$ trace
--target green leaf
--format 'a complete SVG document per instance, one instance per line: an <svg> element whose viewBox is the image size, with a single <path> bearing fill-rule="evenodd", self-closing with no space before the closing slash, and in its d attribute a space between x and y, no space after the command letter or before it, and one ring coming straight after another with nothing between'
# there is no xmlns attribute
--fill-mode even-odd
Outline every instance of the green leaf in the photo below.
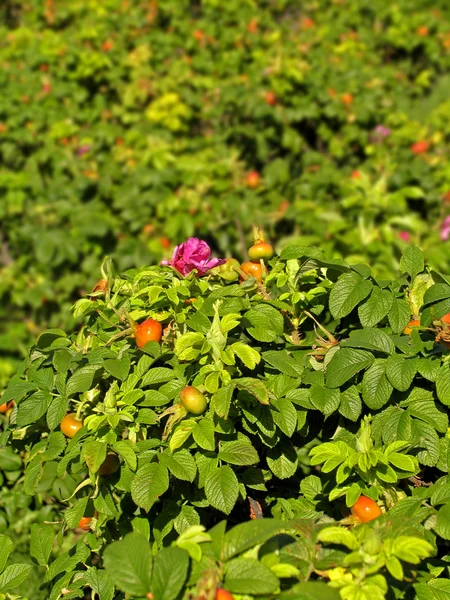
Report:
<svg viewBox="0 0 450 600"><path fill-rule="evenodd" d="M374 358L372 354L364 350L358 350L350 348L343 348L335 353L327 367L326 374L326 384L328 388L336 388L340 387L360 371L369 367L373 362Z"/></svg>
<svg viewBox="0 0 450 600"><path fill-rule="evenodd" d="M211 451L215 451L215 434L214 425L212 419L208 417L205 417L197 422L196 426L193 430L193 436L194 440L200 448Z"/></svg>
<svg viewBox="0 0 450 600"><path fill-rule="evenodd" d="M179 548L173 547L168 547L159 551L155 558L152 581L152 593L156 600L175 600L180 593L186 580L189 566L189 556L187 552Z"/></svg>
<svg viewBox="0 0 450 600"><path fill-rule="evenodd" d="M88 391L92 386L94 376L99 367L98 365L89 365L80 368L68 379L66 386L66 394L68 398L71 398L74 394Z"/></svg>
<svg viewBox="0 0 450 600"><path fill-rule="evenodd" d="M353 532L349 530L342 527L334 526L323 529L317 533L317 540L325 543L329 543L343 545L351 550L355 550L359 547L360 543Z"/></svg>
<svg viewBox="0 0 450 600"><path fill-rule="evenodd" d="M297 411L291 401L286 398L272 399L272 415L274 421L279 428L287 437L291 437L297 428Z"/></svg>
<svg viewBox="0 0 450 600"><path fill-rule="evenodd" d="M84 580L95 593L99 595L99 600L113 600L115 593L114 585L106 572L102 570L98 570L94 567L90 567L85 572L83 576Z"/></svg>
<svg viewBox="0 0 450 600"><path fill-rule="evenodd" d="M269 393L267 388L263 381L247 377L233 380L233 383L238 389L246 391L257 399L260 403L265 405L269 404Z"/></svg>
<svg viewBox="0 0 450 600"><path fill-rule="evenodd" d="M340 344L341 348L348 347L367 349L373 351L382 352L388 354L393 354L395 351L395 345L389 336L383 330L372 328L374 329L369 329L355 330L351 331L349 339Z"/></svg>
<svg viewBox="0 0 450 600"><path fill-rule="evenodd" d="M283 317L279 311L268 304L259 304L258 306L251 309L243 315L244 319L243 323L247 328L248 333L257 340L263 342L271 342L283 334L284 324Z"/></svg>
<svg viewBox="0 0 450 600"><path fill-rule="evenodd" d="M174 370L164 367L155 367L157 368L150 369L144 376L141 383L142 387L166 382L176 378L176 374Z"/></svg>
<svg viewBox="0 0 450 600"><path fill-rule="evenodd" d="M189 419L181 422L175 429L172 434L169 444L169 448L172 453L177 449L181 447L190 436L196 427L197 423L194 419Z"/></svg>
<svg viewBox="0 0 450 600"><path fill-rule="evenodd" d="M43 525L33 524L31 528L30 551L30 556L35 559L40 566L44 566L48 564L54 538L54 533L52 527L48 525Z"/></svg>
<svg viewBox="0 0 450 600"><path fill-rule="evenodd" d="M105 569L109 577L122 592L138 596L144 596L152 590L150 585L152 568L152 558L149 545L144 536L136 532L127 534L121 541L114 542L105 548L103 557Z"/></svg>
<svg viewBox="0 0 450 600"><path fill-rule="evenodd" d="M424 304L428 304L436 302L445 299L450 298L450 286L445 283L436 283L430 287L426 290L424 295L423 302Z"/></svg>
<svg viewBox="0 0 450 600"><path fill-rule="evenodd" d="M113 359L105 360L103 364L106 371L116 378L122 381L126 379L129 373L131 364L130 359L128 355L124 355L121 359Z"/></svg>
<svg viewBox="0 0 450 600"><path fill-rule="evenodd" d="M386 360L377 359L373 364L366 372L364 375L362 383L362 397L365 404L370 408L374 410L378 410L388 402L392 393L393 388L386 376Z"/></svg>
<svg viewBox="0 0 450 600"><path fill-rule="evenodd" d="M424 269L424 259L422 251L418 247L411 245L406 248L400 261L400 267L402 271L410 275L413 280L419 273L421 273Z"/></svg>
<svg viewBox="0 0 450 600"><path fill-rule="evenodd" d="M377 324L388 314L392 307L394 299L392 292L388 290L382 290L378 287L374 287L368 300L358 308L358 313L361 324L365 327L373 327Z"/></svg>
<svg viewBox="0 0 450 600"><path fill-rule="evenodd" d="M289 478L295 474L298 465L297 456L295 449L289 441L282 440L275 446L267 450L267 463L269 468L275 476L281 479L285 479Z"/></svg>
<svg viewBox="0 0 450 600"><path fill-rule="evenodd" d="M227 590L234 594L249 594L253 595L266 594L272 594L278 589L279 581L269 568L256 560L250 559L238 558L225 563L225 580L224 585Z"/></svg>
<svg viewBox="0 0 450 600"><path fill-rule="evenodd" d="M340 402L340 393L339 389L329 389L317 384L313 384L310 389L310 399L315 408L327 416L333 413L338 409Z"/></svg>
<svg viewBox="0 0 450 600"><path fill-rule="evenodd" d="M135 472L137 465L137 459L136 454L134 450L134 446L132 442L128 440L123 440L115 443L112 447L115 452L124 459L125 462L129 469Z"/></svg>
<svg viewBox="0 0 450 600"><path fill-rule="evenodd" d="M34 423L40 419L44 415L50 404L52 397L48 392L42 391L38 391L28 398L19 404L16 418L18 427L22 427Z"/></svg>
<svg viewBox="0 0 450 600"><path fill-rule="evenodd" d="M411 319L411 310L409 304L403 299L394 299L391 309L389 312L388 317L390 325L394 333L398 333L402 332L407 325Z"/></svg>
<svg viewBox="0 0 450 600"><path fill-rule="evenodd" d="M362 404L360 396L356 387L355 386L351 386L341 393L340 398L339 412L346 418L350 419L352 421L357 421L361 413L362 409Z"/></svg>
<svg viewBox="0 0 450 600"><path fill-rule="evenodd" d="M419 564L422 559L431 556L433 553L433 546L425 540L418 537L400 535L393 538L392 549L392 553L398 558L403 561L414 564ZM438 521L439 519L439 512L438 514Z"/></svg>
<svg viewBox="0 0 450 600"><path fill-rule="evenodd" d="M42 476L43 472L43 464L39 456L38 456L29 463L26 467L23 487L25 494L30 495L35 495L36 488Z"/></svg>
<svg viewBox="0 0 450 600"><path fill-rule="evenodd" d="M441 369L437 377L436 382L436 392L439 400L446 406L450 406L450 369L448 364L441 367Z"/></svg>
<svg viewBox="0 0 450 600"><path fill-rule="evenodd" d="M403 392L409 389L416 374L417 368L418 360L414 358L408 358L401 355L393 355L388 358L386 365L386 375L389 381L393 386L396 389Z"/></svg>
<svg viewBox="0 0 450 600"><path fill-rule="evenodd" d="M4 535L0 535L0 572L2 571L5 565L11 551L13 547L13 542L9 538Z"/></svg>
<svg viewBox="0 0 450 600"><path fill-rule="evenodd" d="M5 570L0 576L0 593L4 593L7 591L17 587L26 580L29 576L31 572L33 567L27 564L14 564L8 566Z"/></svg>
<svg viewBox="0 0 450 600"><path fill-rule="evenodd" d="M106 458L107 448L107 444L103 442L93 440L89 440L84 443L82 452L82 456L88 467L90 472L96 473Z"/></svg>
<svg viewBox="0 0 450 600"><path fill-rule="evenodd" d="M139 468L132 482L131 493L132 498L136 505L148 511L160 496L166 492L169 486L169 478L167 469L164 465L156 463L146 464Z"/></svg>
<svg viewBox="0 0 450 600"><path fill-rule="evenodd" d="M218 455L219 460L232 464L241 466L257 464L259 461L258 453L249 441L241 440L232 441L228 442L224 441L221 444L221 449Z"/></svg>
<svg viewBox="0 0 450 600"><path fill-rule="evenodd" d="M342 318L348 315L362 300L368 296L371 291L373 286L372 282L365 280L355 272L351 272L341 275L333 287L330 294L329 301L329 308L334 318Z"/></svg>
<svg viewBox="0 0 450 600"><path fill-rule="evenodd" d="M168 468L171 473L178 479L185 481L193 482L197 473L197 467L194 458L188 450L178 450L172 456L166 452L158 454L158 458L161 464Z"/></svg>
<svg viewBox="0 0 450 600"><path fill-rule="evenodd" d="M298 362L285 350L279 351L271 350L263 353L263 357L264 361L285 375L290 377L297 378L302 374L304 368L303 365Z"/></svg>
<svg viewBox="0 0 450 600"><path fill-rule="evenodd" d="M236 342L229 347L238 357L244 364L248 369L253 370L259 363L261 359L261 355L255 349L248 345L241 342Z"/></svg>
<svg viewBox="0 0 450 600"><path fill-rule="evenodd" d="M214 394L211 401L211 405L218 416L224 419L228 418L228 414L230 409L233 392L235 388L233 384L231 384L221 388L216 392Z"/></svg>
<svg viewBox="0 0 450 600"><path fill-rule="evenodd" d="M239 492L239 486L237 478L230 466L222 466L212 472L205 482L205 493L210 505L228 515L236 504Z"/></svg>
<svg viewBox="0 0 450 600"><path fill-rule="evenodd" d="M322 483L319 477L314 475L310 475L302 479L300 486L301 493L309 500L314 500L322 491Z"/></svg>
<svg viewBox="0 0 450 600"><path fill-rule="evenodd" d="M179 360L188 361L195 360L200 353L201 347L205 339L203 334L199 332L188 332L178 338L175 343L175 354L178 356Z"/></svg>
<svg viewBox="0 0 450 600"><path fill-rule="evenodd" d="M331 588L330 586L325 583L314 581L298 583L288 590L281 593L278 600L341 600L339 590Z"/></svg>
<svg viewBox="0 0 450 600"><path fill-rule="evenodd" d="M261 519L245 522L235 526L225 534L221 548L220 557L221 561L225 562L251 548L262 544L277 534L280 530L285 529L286 523L279 520L269 518L267 519Z"/></svg>
<svg viewBox="0 0 450 600"><path fill-rule="evenodd" d="M53 430L58 427L67 412L68 406L68 398L64 396L57 396L52 399L50 404L48 408L46 418L49 429Z"/></svg>
<svg viewBox="0 0 450 600"><path fill-rule="evenodd" d="M72 529L78 526L79 521L85 514L89 497L83 497L78 500L71 508L66 509L64 513L64 517L68 527Z"/></svg>
<svg viewBox="0 0 450 600"><path fill-rule="evenodd" d="M439 510L437 514L437 519L436 524L434 528L437 534L441 537L446 540L450 540L450 503L448 504L444 504Z"/></svg>

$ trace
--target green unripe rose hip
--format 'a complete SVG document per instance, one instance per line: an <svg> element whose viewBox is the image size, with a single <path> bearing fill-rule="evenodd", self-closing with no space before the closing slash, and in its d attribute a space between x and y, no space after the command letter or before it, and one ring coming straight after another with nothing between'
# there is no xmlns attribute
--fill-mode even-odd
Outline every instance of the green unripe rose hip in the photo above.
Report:
<svg viewBox="0 0 450 600"><path fill-rule="evenodd" d="M191 386L187 386L181 390L180 395L181 403L184 408L190 413L194 415L200 415L205 412L207 406L207 402L205 396L196 388Z"/></svg>
<svg viewBox="0 0 450 600"><path fill-rule="evenodd" d="M237 260L233 258L228 258L225 264L224 264L219 267L219 275L227 281L235 281L239 278L239 274L238 269L240 269L240 264Z"/></svg>

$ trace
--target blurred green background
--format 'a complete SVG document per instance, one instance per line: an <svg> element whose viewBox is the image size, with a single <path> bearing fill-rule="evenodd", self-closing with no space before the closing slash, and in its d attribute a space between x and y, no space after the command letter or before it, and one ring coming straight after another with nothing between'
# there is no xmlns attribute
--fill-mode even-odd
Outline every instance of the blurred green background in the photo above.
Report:
<svg viewBox="0 0 450 600"><path fill-rule="evenodd" d="M447 216L450 212L450 170L447 158L450 129L450 7L447 1L415 0L413 12L410 0L313 0L229 1L145 0L3 0L0 9L0 370L1 390L32 340L46 327L74 327L69 306L95 284L103 256L113 255L117 269L158 261L189 236L205 238L217 254L245 258L253 224L262 226L278 250L288 243L320 245L326 252L356 261L369 260L380 278L396 273L400 251L410 242L420 245L435 268L448 270Z"/></svg>

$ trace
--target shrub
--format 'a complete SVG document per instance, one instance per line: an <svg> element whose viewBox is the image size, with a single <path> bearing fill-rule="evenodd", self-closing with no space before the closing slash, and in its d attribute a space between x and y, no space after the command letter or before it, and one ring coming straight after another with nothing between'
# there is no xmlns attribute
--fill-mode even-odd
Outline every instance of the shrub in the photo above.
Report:
<svg viewBox="0 0 450 600"><path fill-rule="evenodd" d="M448 273L448 249L439 234L448 239L447 215L450 184L447 166L449 38L447 2L416 1L412 15L409 0L350 3L344 11L341 3L322 0L301 5L295 0L278 0L266 3L219 2L91 0L8 2L0 8L0 83L0 198L0 292L2 329L0 347L9 360L0 364L0 379L7 376L37 335L49 327L74 328L68 306L94 286L93 276L104 254L113 255L120 270L159 261L176 241L194 235L207 239L221 255L231 253L244 260L252 223L264 226L279 251L289 243L320 246L331 256L338 255L356 262L371 262L376 275L390 278L397 273L399 256L409 240L421 246L435 267Z"/></svg>
<svg viewBox="0 0 450 600"><path fill-rule="evenodd" d="M74 304L74 314L84 322L73 336L56 329L42 333L1 400L17 402L0 441L7 452L12 447L25 461L24 477L14 485L28 496L37 495L42 478L51 477L43 495L56 511L58 524L34 526L30 554L39 565L47 567L44 586L50 586L49 599L68 593L81 598L86 588L107 599L114 598L114 589L137 598L214 598L219 587L244 597L377 598L437 598L448 590L449 490L448 476L449 334L445 316L450 310L450 278L426 266L419 248L408 247L401 260L402 275L396 280L376 280L367 265L327 258L319 249L291 246L267 263L268 274L261 282L247 277L239 284L222 279L220 265L197 277L195 269L184 276L171 266L149 266L114 276L109 261L104 263L102 288ZM149 317L163 323L163 337L138 349L133 336L137 324ZM192 385L208 401L204 412L180 401L180 392ZM69 439L58 429L65 414L74 414L84 425ZM59 544L67 537L79 540L73 550L52 554L55 533ZM78 533L80 518L90 516L90 533ZM412 317L420 316L420 324L403 333ZM363 502L369 512L351 508Z"/></svg>

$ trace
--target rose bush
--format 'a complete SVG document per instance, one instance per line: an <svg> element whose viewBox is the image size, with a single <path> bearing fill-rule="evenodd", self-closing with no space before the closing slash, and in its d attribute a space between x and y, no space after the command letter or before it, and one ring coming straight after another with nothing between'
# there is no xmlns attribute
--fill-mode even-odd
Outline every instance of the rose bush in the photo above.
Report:
<svg viewBox="0 0 450 600"><path fill-rule="evenodd" d="M300 4L295 0L278 0L268 3L217 2L92 0L4 2L0 8L0 197L0 351L6 355L0 363L0 382L10 376L33 339L47 327L73 328L69 305L92 287L103 255L113 255L120 270L160 261L177 242L193 235L207 240L217 254L245 259L252 224L264 225L278 252L289 243L320 245L328 254L371 264L378 276L390 278L397 273L399 256L409 242L421 245L434 267L448 272L448 253L447 228L449 181L447 154L449 131L447 110L450 39L448 31L449 5L443 1L416 0L412 15L410 0L348 4L326 0Z"/></svg>
<svg viewBox="0 0 450 600"><path fill-rule="evenodd" d="M108 285L75 303L73 312L80 325L72 336L57 328L42 333L1 399L16 402L0 438L1 452L19 462L19 476L8 484L10 490L52 509L52 518L32 527L30 554L43 585L31 597L54 599L97 595L102 600L129 598L167 600L220 597L222 588L237 598L383 599L394 596L412 600L440 600L448 591L448 544L450 529L448 465L449 447L450 363L447 345L450 335L445 315L450 312L450 277L425 265L421 250L411 245L400 260L402 275L396 280L377 280L367 264L350 265L311 247L290 246L266 263L263 280L247 277L238 283L222 278L220 266L200 276L194 270L185 276L171 266L149 266L114 275L108 260L102 270ZM162 339L137 347L133 325L151 317L163 325ZM59 429L67 414L75 414L83 424L73 435ZM420 325L402 333L414 315L420 315Z"/></svg>

